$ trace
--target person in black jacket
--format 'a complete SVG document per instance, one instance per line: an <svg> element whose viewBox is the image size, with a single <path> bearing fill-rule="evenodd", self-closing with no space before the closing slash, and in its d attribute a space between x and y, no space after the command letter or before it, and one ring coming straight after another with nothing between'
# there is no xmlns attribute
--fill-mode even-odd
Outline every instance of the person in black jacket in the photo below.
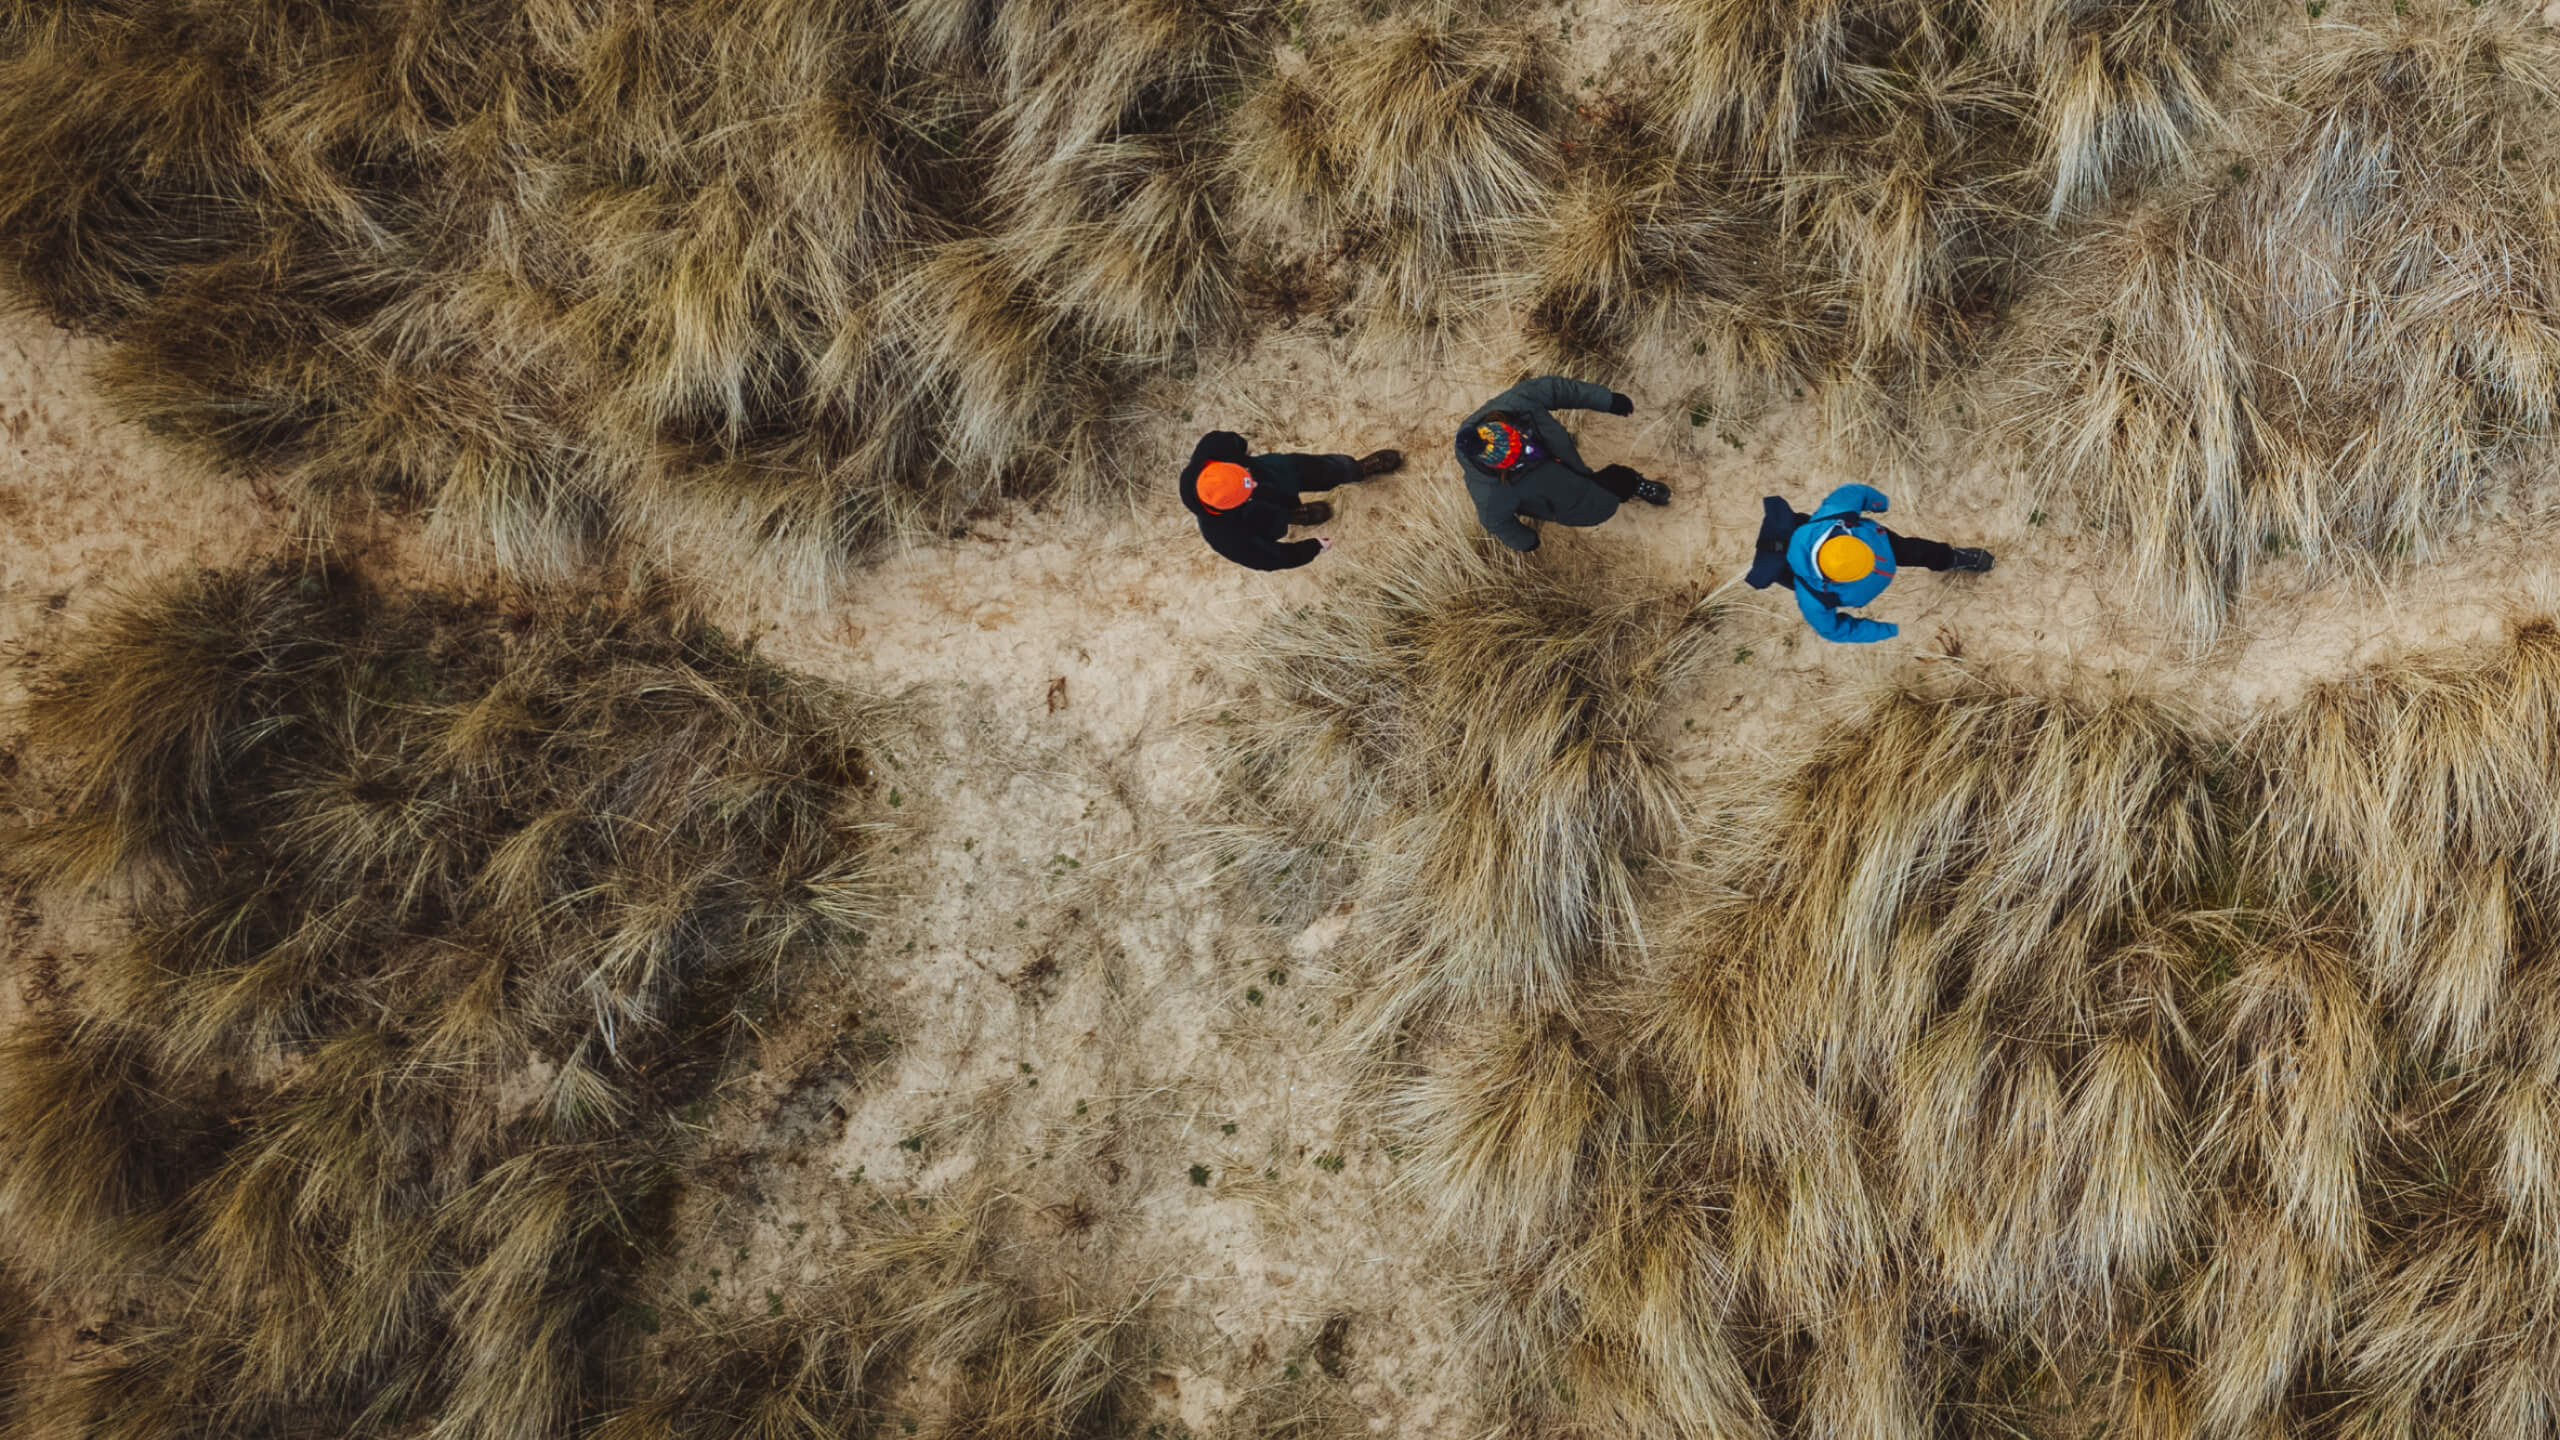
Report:
<svg viewBox="0 0 2560 1440"><path fill-rule="evenodd" d="M1548 375L1519 383L1469 415L1458 428L1455 451L1482 525L1506 546L1522 552L1537 550L1540 536L1527 519L1580 527L1597 526L1612 517L1624 500L1640 499L1657 506L1669 504L1669 488L1623 465L1609 465L1593 472L1582 460L1573 436L1550 412L1559 408L1578 408L1625 416L1633 412L1630 398L1601 386Z"/></svg>
<svg viewBox="0 0 2560 1440"><path fill-rule="evenodd" d="M1181 476L1178 488L1184 504L1197 519L1203 538L1222 556L1256 570L1277 570L1302 566L1333 545L1330 537L1323 536L1291 542L1284 539L1289 527L1322 525L1332 517L1329 503L1302 501L1303 492L1328 490L1396 471L1403 461L1398 451L1382 450L1363 456L1276 453L1253 455L1241 435L1220 431L1203 436Z"/></svg>

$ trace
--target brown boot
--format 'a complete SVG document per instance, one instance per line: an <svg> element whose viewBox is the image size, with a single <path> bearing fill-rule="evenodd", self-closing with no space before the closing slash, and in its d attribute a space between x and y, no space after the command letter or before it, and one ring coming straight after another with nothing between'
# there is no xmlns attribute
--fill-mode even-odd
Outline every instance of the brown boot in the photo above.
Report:
<svg viewBox="0 0 2560 1440"><path fill-rule="evenodd" d="M1312 526L1326 523L1334 513L1329 503L1319 501L1301 504L1291 514L1292 524L1300 526Z"/></svg>
<svg viewBox="0 0 2560 1440"><path fill-rule="evenodd" d="M1391 449L1383 449L1371 453L1359 459L1357 463L1359 474L1364 479L1392 473L1400 469L1403 463L1401 452Z"/></svg>

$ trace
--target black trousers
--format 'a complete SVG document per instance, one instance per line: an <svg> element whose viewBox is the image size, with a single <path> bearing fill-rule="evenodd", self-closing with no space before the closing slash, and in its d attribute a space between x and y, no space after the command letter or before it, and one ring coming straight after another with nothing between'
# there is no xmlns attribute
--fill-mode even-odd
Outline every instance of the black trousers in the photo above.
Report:
<svg viewBox="0 0 2560 1440"><path fill-rule="evenodd" d="M1885 531L1894 557L1898 565L1910 565L1933 571L1945 571L1951 569L1954 563L1953 548L1938 541L1905 536L1886 527Z"/></svg>
<svg viewBox="0 0 2560 1440"><path fill-rule="evenodd" d="M1598 486L1622 503L1635 499L1637 484L1644 479L1640 472L1623 465L1611 464L1589 473L1589 478Z"/></svg>
<svg viewBox="0 0 2560 1440"><path fill-rule="evenodd" d="M1349 455L1281 454L1263 458L1288 461L1291 497L1287 503L1295 505L1295 493L1327 491L1343 484L1357 483L1362 480L1357 461Z"/></svg>

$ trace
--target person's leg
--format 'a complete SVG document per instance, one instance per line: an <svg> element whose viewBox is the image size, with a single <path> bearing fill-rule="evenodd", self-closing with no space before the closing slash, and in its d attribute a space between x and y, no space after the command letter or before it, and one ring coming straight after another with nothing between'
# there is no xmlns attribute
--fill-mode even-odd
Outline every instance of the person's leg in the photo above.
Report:
<svg viewBox="0 0 2560 1440"><path fill-rule="evenodd" d="M1668 487L1625 465L1611 464L1591 474L1594 482L1622 503L1639 499L1656 506L1667 505L1671 496Z"/></svg>
<svg viewBox="0 0 2560 1440"><path fill-rule="evenodd" d="M1354 483L1361 479L1356 462L1344 455L1298 455L1292 457L1299 491L1328 491L1342 484ZM1301 526L1324 525L1333 518L1333 510L1330 504L1320 500L1300 503L1293 512L1292 523Z"/></svg>
<svg viewBox="0 0 2560 1440"><path fill-rule="evenodd" d="M1590 474L1593 482L1622 503L1635 499L1643 477L1630 467L1612 464L1604 466Z"/></svg>
<svg viewBox="0 0 2560 1440"><path fill-rule="evenodd" d="M1289 462L1297 490L1304 492L1326 491L1344 484L1356 483L1364 478L1358 461L1347 455L1290 454L1279 457Z"/></svg>
<svg viewBox="0 0 2560 1440"><path fill-rule="evenodd" d="M1957 559L1953 547L1937 541L1905 536L1887 527L1885 531L1898 565L1911 566L1934 571L1945 571L1954 568Z"/></svg>
<svg viewBox="0 0 2560 1440"><path fill-rule="evenodd" d="M1297 488L1266 479L1257 488L1254 495L1254 503L1257 509L1267 505L1278 509L1289 517L1289 523L1294 525L1312 523L1298 518L1309 509L1301 500Z"/></svg>

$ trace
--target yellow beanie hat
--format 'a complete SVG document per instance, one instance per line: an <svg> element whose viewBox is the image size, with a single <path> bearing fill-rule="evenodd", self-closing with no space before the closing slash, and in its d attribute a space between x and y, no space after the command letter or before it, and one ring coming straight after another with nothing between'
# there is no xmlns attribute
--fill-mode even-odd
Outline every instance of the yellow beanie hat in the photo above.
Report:
<svg viewBox="0 0 2560 1440"><path fill-rule="evenodd" d="M1817 567L1826 578L1836 583L1849 583L1864 579L1876 569L1876 555L1867 543L1851 535L1839 534L1823 540L1817 547L1815 557Z"/></svg>

